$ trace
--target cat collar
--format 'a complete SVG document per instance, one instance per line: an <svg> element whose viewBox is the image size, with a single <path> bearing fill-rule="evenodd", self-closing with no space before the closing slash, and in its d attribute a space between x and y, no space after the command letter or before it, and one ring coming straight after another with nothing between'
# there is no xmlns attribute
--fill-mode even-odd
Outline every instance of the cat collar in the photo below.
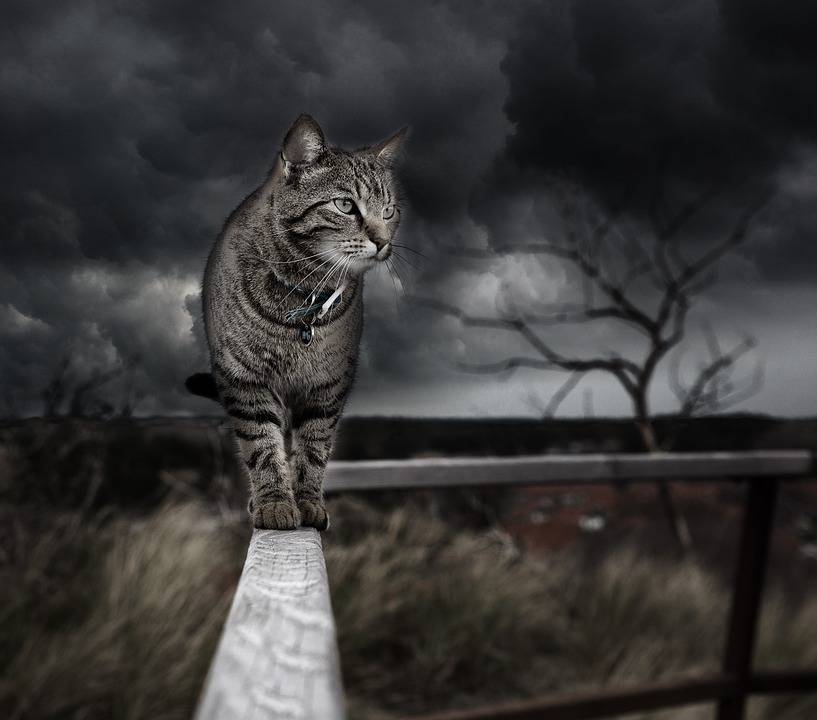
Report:
<svg viewBox="0 0 817 720"><path fill-rule="evenodd" d="M314 334L314 321L316 317L321 318L331 309L340 303L343 290L347 287L345 283L330 293L324 292L319 294L313 293L308 296L308 304L289 311L285 315L285 319L289 322L300 319L303 326L299 329L299 338L304 345L311 344ZM293 288L302 292L301 288L297 286Z"/></svg>

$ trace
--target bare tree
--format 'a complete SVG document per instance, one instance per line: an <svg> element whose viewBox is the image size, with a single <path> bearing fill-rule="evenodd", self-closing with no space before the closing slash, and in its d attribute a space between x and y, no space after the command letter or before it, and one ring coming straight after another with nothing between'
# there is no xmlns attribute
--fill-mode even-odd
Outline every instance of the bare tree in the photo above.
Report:
<svg viewBox="0 0 817 720"><path fill-rule="evenodd" d="M581 296L578 302L541 305L521 310L510 296L499 297L496 317L469 315L456 306L435 299L415 298L417 302L458 319L466 327L505 330L521 338L531 351L489 363L458 362L460 369L481 373L495 373L527 368L565 371L570 374L548 406L546 414L550 416L584 376L592 372L605 372L615 379L630 399L633 415L644 449L652 453L660 450L648 397L659 365L687 337L689 310L697 296L716 281L718 261L744 241L752 220L763 204L753 203L740 213L725 235L697 252L694 258L688 258L682 240L688 233L683 232L714 195L708 192L683 205L676 213L666 216L660 196L653 198L650 231L636 235L624 231L619 223L620 211L595 213L581 192L573 190L563 193L558 207L564 229L560 241L542 238L528 242L500 244L488 250L451 248L459 256L491 259L503 254L528 254L558 258L578 276ZM683 380L679 361L673 366L672 387L681 402L680 413L686 416L723 409L756 392L762 375L740 383L733 378L738 360L755 346L749 337L731 349L723 350L710 329L706 334L710 357L691 380ZM598 322L615 323L631 328L642 337L644 353L633 359L613 350L587 358L563 353L541 334L540 327ZM673 521L674 534L684 548L690 546L689 534L681 517L674 511L667 483L662 483L662 494Z"/></svg>
<svg viewBox="0 0 817 720"><path fill-rule="evenodd" d="M69 415L76 417L92 417L96 418L110 416L114 410L114 406L99 393L100 389L121 374L122 370L118 367L107 371L103 371L99 369L94 369L81 381L77 382L73 390L69 407Z"/></svg>
<svg viewBox="0 0 817 720"><path fill-rule="evenodd" d="M118 415L129 417L136 402L141 398L139 393L129 387L128 392L119 411L104 395L103 389L122 374L123 369L118 367L105 371L95 368L88 371L80 371L73 367L69 355L64 355L59 362L51 378L42 393L43 405L43 416L48 417L64 416L79 417L102 418Z"/></svg>
<svg viewBox="0 0 817 720"><path fill-rule="evenodd" d="M69 379L68 376L69 358L66 354L60 360L55 368L54 372L42 393L43 405L43 416L48 417L56 416L59 412L68 392Z"/></svg>

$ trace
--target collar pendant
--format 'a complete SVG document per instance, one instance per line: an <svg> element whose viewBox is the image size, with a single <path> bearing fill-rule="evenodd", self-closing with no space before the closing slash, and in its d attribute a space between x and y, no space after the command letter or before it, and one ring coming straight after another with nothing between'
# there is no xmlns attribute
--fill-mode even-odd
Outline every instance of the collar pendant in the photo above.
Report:
<svg viewBox="0 0 817 720"><path fill-rule="evenodd" d="M304 346L309 346L313 339L314 333L312 325L305 325L299 329L299 338Z"/></svg>

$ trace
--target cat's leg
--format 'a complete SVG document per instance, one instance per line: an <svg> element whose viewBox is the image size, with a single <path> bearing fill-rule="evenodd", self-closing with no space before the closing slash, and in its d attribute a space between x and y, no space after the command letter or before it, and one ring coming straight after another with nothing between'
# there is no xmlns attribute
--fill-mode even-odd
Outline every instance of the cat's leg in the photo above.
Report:
<svg viewBox="0 0 817 720"><path fill-rule="evenodd" d="M247 393L233 387L222 393L222 401L231 419L244 469L249 478L250 492L249 510L253 524L256 528L279 529L294 529L300 525L300 517L292 488L285 438L285 409L272 393L255 391Z"/></svg>
<svg viewBox="0 0 817 720"><path fill-rule="evenodd" d="M329 521L322 493L323 479L334 441L336 425L340 417L340 412L329 416L323 415L321 408L309 408L293 414L293 422L291 455L293 486L295 498L301 517L301 524L323 530L328 529Z"/></svg>

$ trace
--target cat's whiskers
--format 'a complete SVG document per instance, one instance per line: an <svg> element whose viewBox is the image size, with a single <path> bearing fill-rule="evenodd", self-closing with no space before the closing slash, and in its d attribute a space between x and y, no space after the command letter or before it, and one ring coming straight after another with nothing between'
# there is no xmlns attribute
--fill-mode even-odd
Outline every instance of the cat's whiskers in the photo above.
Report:
<svg viewBox="0 0 817 720"><path fill-rule="evenodd" d="M325 260L300 279L281 300L275 307L275 309L279 308L292 293L299 289L299 286L309 277L317 271L332 261L332 258Z"/></svg>
<svg viewBox="0 0 817 720"><path fill-rule="evenodd" d="M343 269L338 287L342 287L344 284L353 258L350 256L346 258L345 257L346 263ZM328 318L327 323L331 322L332 314L334 310L335 305L333 304L330 309Z"/></svg>
<svg viewBox="0 0 817 720"><path fill-rule="evenodd" d="M282 261L274 261L268 258L258 254L251 254L247 253L248 256L261 261L270 266L275 265L303 263L309 260L331 254L336 251L332 248L330 248L312 255L306 256L292 260Z"/></svg>
<svg viewBox="0 0 817 720"><path fill-rule="evenodd" d="M304 300L298 309L305 308L308 301L317 296L332 274L338 269L345 259L343 256L335 260L316 287ZM325 262L324 266L327 262L331 262L331 259Z"/></svg>
<svg viewBox="0 0 817 720"><path fill-rule="evenodd" d="M399 298L401 289L405 294L402 281L400 281L400 287L399 289L389 260L387 259L383 264L388 272L395 290L395 294L394 298L395 304L395 313L400 314Z"/></svg>
<svg viewBox="0 0 817 720"><path fill-rule="evenodd" d="M419 272L421 271L421 268L409 261L395 250L392 254L395 259L397 259L406 264L411 268Z"/></svg>
<svg viewBox="0 0 817 720"><path fill-rule="evenodd" d="M331 275L343 265L347 258L342 256L332 267L329 272L325 275L323 279L318 285L314 291L314 294L317 295L328 281Z"/></svg>
<svg viewBox="0 0 817 720"><path fill-rule="evenodd" d="M328 249L320 252L313 255L303 257L299 259L284 261L277 261L270 263L275 265L286 264L299 263L304 262L308 260L328 255L330 255L336 251L333 247Z"/></svg>
<svg viewBox="0 0 817 720"><path fill-rule="evenodd" d="M382 264L386 269L395 290L395 298L399 292L395 278L393 273L390 267L388 262Z"/></svg>
<svg viewBox="0 0 817 720"><path fill-rule="evenodd" d="M397 278L400 284L400 288L404 294L405 292L405 283L395 264L390 259L386 261L387 266L393 271Z"/></svg>
<svg viewBox="0 0 817 720"><path fill-rule="evenodd" d="M404 244L400 244L392 242L392 248L398 248L403 249L416 254L426 260L429 260L428 256L421 252Z"/></svg>

